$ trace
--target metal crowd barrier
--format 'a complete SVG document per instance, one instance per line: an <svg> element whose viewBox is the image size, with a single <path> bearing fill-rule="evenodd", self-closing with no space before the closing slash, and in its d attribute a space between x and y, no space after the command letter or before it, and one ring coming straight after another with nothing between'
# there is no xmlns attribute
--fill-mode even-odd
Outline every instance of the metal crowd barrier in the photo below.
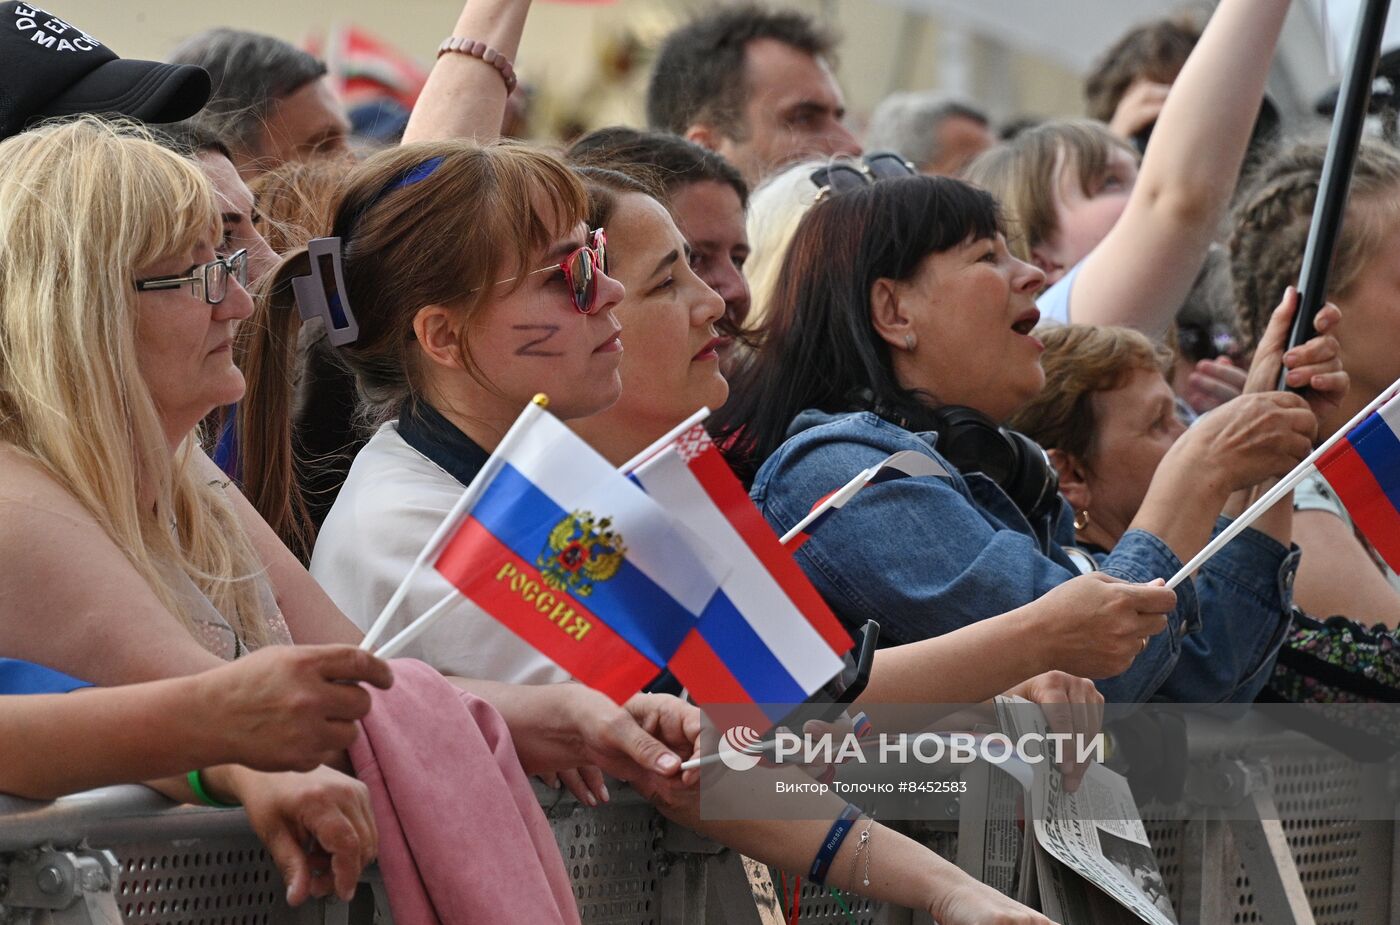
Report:
<svg viewBox="0 0 1400 925"><path fill-rule="evenodd" d="M1143 809L1145 822L1181 925L1365 925L1400 921L1400 830L1394 822L1317 822L1333 809L1340 820L1369 793L1394 786L1382 769L1346 763L1299 735L1192 724L1189 739L1193 753L1210 753L1218 771L1189 785L1185 799L1194 807L1235 805L1233 820L1186 820L1162 807ZM391 922L373 870L354 903L310 903L295 911L284 904L282 880L240 811L177 807L143 787L119 787L93 791L42 804L0 796L0 923L171 925L367 925ZM586 925L691 925L780 922L766 870L665 820L631 790L616 786L610 805L587 809L565 794L539 787L537 791L557 837ZM923 914L847 897L843 904L824 891L803 885L801 922L807 925L923 925L932 921ZM904 824L905 831L950 859L956 855L956 820ZM1272 782L1262 795L1242 785L1260 778ZM1255 817L1240 819L1238 801L1253 801ZM511 922L509 910L502 910L498 922Z"/></svg>

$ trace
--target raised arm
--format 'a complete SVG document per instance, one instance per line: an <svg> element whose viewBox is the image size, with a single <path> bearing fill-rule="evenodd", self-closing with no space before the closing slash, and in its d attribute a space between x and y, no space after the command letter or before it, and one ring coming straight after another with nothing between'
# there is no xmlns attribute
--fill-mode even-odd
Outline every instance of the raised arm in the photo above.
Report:
<svg viewBox="0 0 1400 925"><path fill-rule="evenodd" d="M456 138L470 138L487 145L499 139L508 94L501 74L491 64L463 54L449 53L438 58L413 110L402 143L408 143ZM450 35L482 42L515 61L531 0L469 0L459 16Z"/></svg>
<svg viewBox="0 0 1400 925"><path fill-rule="evenodd" d="M1222 0L1171 90L1152 135L1133 192L1119 221L1084 261L1071 292L1070 315L1077 323L1129 325L1155 337L1167 330L1190 289L1233 192L1262 99L1269 68L1289 5L1288 0Z"/></svg>

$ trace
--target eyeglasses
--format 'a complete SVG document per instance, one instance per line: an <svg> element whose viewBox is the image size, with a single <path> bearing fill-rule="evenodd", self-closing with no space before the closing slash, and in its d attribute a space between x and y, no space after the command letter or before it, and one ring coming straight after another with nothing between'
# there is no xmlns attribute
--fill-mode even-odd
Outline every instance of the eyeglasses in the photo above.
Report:
<svg viewBox="0 0 1400 925"><path fill-rule="evenodd" d="M810 175L811 182L818 187L817 201L831 194L849 191L882 180L916 175L915 166L896 152L885 151L872 153L854 161L839 161L819 168Z"/></svg>
<svg viewBox="0 0 1400 925"><path fill-rule="evenodd" d="M584 245L572 251L559 263L528 272L523 276L529 276L560 269L571 293L574 306L581 314L592 315L597 309L597 274L607 272L606 239L604 229L600 228L593 231L590 237L591 245ZM512 282L522 277L514 277L497 281L494 286Z"/></svg>
<svg viewBox="0 0 1400 925"><path fill-rule="evenodd" d="M227 257L221 257L195 268L191 276L172 276L156 277L135 281L135 289L139 292L177 289L189 284L193 295L211 305L218 305L227 295L229 278L236 278L240 286L246 286L248 278L248 258L246 249L241 249Z"/></svg>

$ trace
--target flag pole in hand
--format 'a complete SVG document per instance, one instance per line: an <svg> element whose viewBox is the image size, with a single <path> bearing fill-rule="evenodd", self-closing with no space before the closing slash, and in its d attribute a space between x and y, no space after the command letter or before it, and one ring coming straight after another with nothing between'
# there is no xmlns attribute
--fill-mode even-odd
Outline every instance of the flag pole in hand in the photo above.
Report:
<svg viewBox="0 0 1400 925"><path fill-rule="evenodd" d="M1252 504L1165 583L1168 589L1173 589L1190 576L1230 541L1297 486L1314 468L1318 460L1356 427L1395 395L1400 388L1399 379L1374 399L1318 447L1291 472Z"/></svg>
<svg viewBox="0 0 1400 925"><path fill-rule="evenodd" d="M1342 80L1298 281L1299 302L1287 346L1291 350L1315 336L1315 318L1324 306L1329 272L1345 212L1349 189L1369 104L1383 33L1390 4L1389 0L1364 0L1353 38L1350 62ZM1287 389L1287 368L1280 371L1278 389ZM1301 392L1304 387L1291 390Z"/></svg>
<svg viewBox="0 0 1400 925"><path fill-rule="evenodd" d="M440 552L443 544L470 511L498 471L507 452L523 435L526 430L548 406L548 397L541 392L535 396L508 430L481 470L463 492L459 499L415 560L411 568L382 610L360 644L361 649L372 651L396 610L401 605L418 573Z"/></svg>

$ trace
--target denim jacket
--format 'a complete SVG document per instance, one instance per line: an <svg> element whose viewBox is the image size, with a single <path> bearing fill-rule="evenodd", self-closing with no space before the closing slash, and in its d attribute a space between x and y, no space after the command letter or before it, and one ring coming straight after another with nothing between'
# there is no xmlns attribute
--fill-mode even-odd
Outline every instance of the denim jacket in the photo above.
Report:
<svg viewBox="0 0 1400 925"><path fill-rule="evenodd" d="M1071 511L1066 503L1039 523L1031 523L994 481L978 473L962 474L935 451L936 433L912 433L869 412L834 414L810 410L797 417L786 441L759 469L750 494L771 525L780 533L791 527L817 502L862 470L903 449L931 454L951 474L947 477L906 478L869 486L829 518L796 553L799 563L838 616L853 629L874 618L882 625L882 642L906 643L935 636L1025 605L1079 573L1062 548L1074 542ZM1248 529L1191 580L1177 586L1177 607L1168 617L1169 624L1122 675L1096 682L1108 701L1127 703L1157 698L1181 702L1248 702L1264 686L1290 619L1291 591L1298 555L1261 533ZM1162 540L1144 530L1129 530L1110 553L1095 558L1104 573L1136 583L1173 575L1183 565Z"/></svg>

